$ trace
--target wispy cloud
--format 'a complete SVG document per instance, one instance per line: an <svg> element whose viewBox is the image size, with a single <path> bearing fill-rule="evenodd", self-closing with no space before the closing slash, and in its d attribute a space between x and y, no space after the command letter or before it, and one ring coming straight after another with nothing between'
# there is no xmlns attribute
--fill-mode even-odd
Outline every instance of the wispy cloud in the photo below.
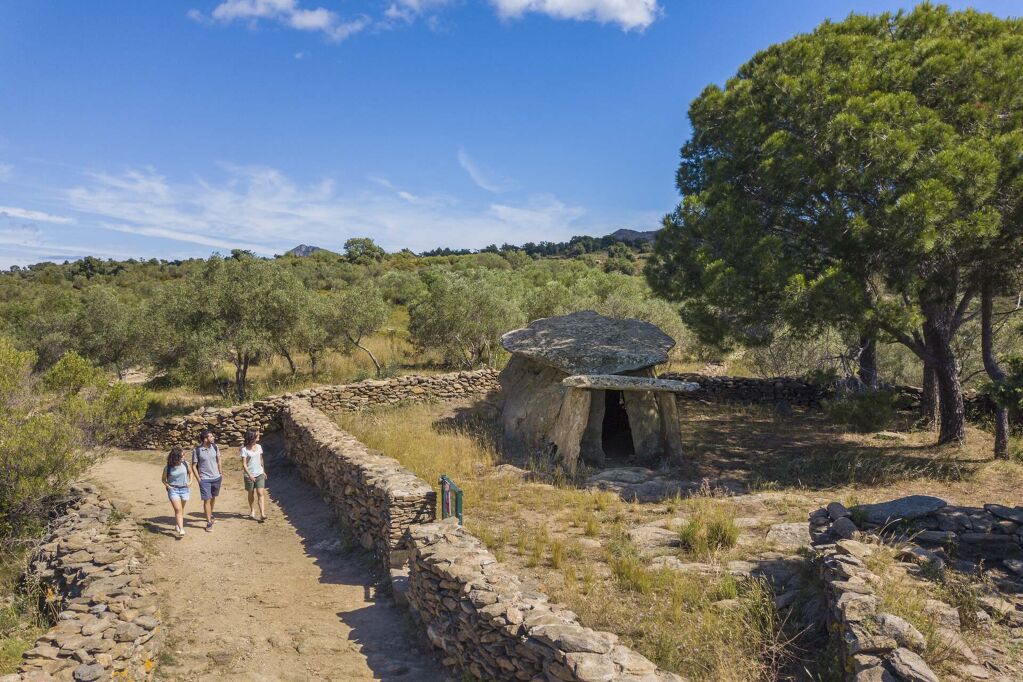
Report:
<svg viewBox="0 0 1023 682"><path fill-rule="evenodd" d="M0 206L0 216L13 219L17 219L35 222L43 222L64 224L73 222L71 218L51 214L40 211L8 206Z"/></svg>
<svg viewBox="0 0 1023 682"><path fill-rule="evenodd" d="M321 33L330 40L339 42L365 29L372 21L364 15L345 20L338 13L323 7L304 8L300 5L299 0L223 0L207 15L196 9L189 10L187 15L194 20L201 22L229 23L242 22L255 26L262 22L273 22L296 30Z"/></svg>
<svg viewBox="0 0 1023 682"><path fill-rule="evenodd" d="M79 224L138 236L222 249L245 248L264 255L282 252L299 242L337 248L350 236L370 236L387 248L429 249L441 245L475 247L494 242L519 242L566 238L580 231L573 223L586 213L582 207L569 205L550 194L475 206L449 196L409 191L380 176L372 176L367 187L340 192L329 178L301 185L274 168L226 165L221 168L225 176L216 182L201 178L176 184L151 168L132 169L121 173L94 172L87 174L84 182L64 192L68 208L77 212ZM161 254L155 245L150 253Z"/></svg>
<svg viewBox="0 0 1023 682"><path fill-rule="evenodd" d="M593 21L617 24L624 30L643 30L652 24L662 12L657 0L489 0L502 18L516 18L528 13L541 13L557 19L569 19L579 21Z"/></svg>
<svg viewBox="0 0 1023 682"><path fill-rule="evenodd" d="M459 148L456 157L459 164L466 172L474 183L479 187L493 193L500 193L509 190L512 183L505 179L494 176L492 173L481 168L470 155L466 152L464 148Z"/></svg>

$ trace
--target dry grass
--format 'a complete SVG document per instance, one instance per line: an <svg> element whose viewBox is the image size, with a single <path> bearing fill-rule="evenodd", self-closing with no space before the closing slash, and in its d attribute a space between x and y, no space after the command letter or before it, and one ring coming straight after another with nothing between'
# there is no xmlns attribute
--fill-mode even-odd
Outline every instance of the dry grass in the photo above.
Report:
<svg viewBox="0 0 1023 682"><path fill-rule="evenodd" d="M780 661L779 626L770 590L758 582L737 583L732 577L693 576L650 568L624 532L631 523L664 513L662 506L625 504L613 493L583 490L568 485L533 482L517 476L494 475L500 460L487 420L452 420L443 406L419 405L341 415L338 424L370 446L396 458L418 475L435 485L442 473L451 476L465 491L466 526L502 561L506 561L539 580L552 597L565 603L589 627L611 631L662 667L679 672L689 679L742 680L772 679ZM725 501L710 499L676 501L680 508L704 520L713 543L734 544L734 516Z"/></svg>
<svg viewBox="0 0 1023 682"><path fill-rule="evenodd" d="M723 501L700 495L685 501L682 506L690 512L679 529L680 544L686 552L699 559L709 558L719 551L730 549L736 545L741 531L736 524L734 507Z"/></svg>

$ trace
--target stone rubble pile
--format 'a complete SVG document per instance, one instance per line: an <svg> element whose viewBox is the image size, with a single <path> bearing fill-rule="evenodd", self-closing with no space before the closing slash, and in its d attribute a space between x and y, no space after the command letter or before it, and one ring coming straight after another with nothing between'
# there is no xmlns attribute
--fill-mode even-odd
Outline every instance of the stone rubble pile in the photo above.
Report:
<svg viewBox="0 0 1023 682"><path fill-rule="evenodd" d="M402 566L407 558L403 545L405 535L411 525L429 522L435 519L437 495L433 488L393 459L369 448L339 428L330 418L301 398L296 398L284 404L280 417L285 440L285 455L297 464L304 477L317 487L362 546L374 552L385 568Z"/></svg>
<svg viewBox="0 0 1023 682"><path fill-rule="evenodd" d="M146 583L142 574L143 556L140 530L136 522L117 513L113 505L87 483L72 487L72 502L54 523L32 557L26 579L30 585L38 586L55 615L55 623L25 655L18 673L0 678L0 682L27 682L31 680L70 680L88 682L118 679L149 680L163 636L156 596Z"/></svg>
<svg viewBox="0 0 1023 682"><path fill-rule="evenodd" d="M937 497L913 495L891 501L848 508L836 501L810 514L810 530L827 592L829 628L838 635L846 668L853 680L939 680L920 656L927 644L924 636L908 622L881 609L877 595L885 580L895 579L892 575L878 576L865 563L878 546L855 539L867 537L894 545L902 562L895 565L897 575L920 574L923 566L931 576L951 569L969 575L983 574L997 590L981 589L975 620L1005 624L1015 641L1023 643L1023 550L1020 531L1023 524L1023 507L1012 508L991 504L980 507L954 507ZM975 652L960 635L960 611L943 602L927 598L924 610L936 624L933 636L945 646L963 679L1017 680L1023 669L998 660L1004 652L989 644Z"/></svg>
<svg viewBox="0 0 1023 682"><path fill-rule="evenodd" d="M651 661L617 642L617 636L583 627L572 612L550 603L547 596L496 561L482 543L451 519L410 528L411 558L405 596L417 620L422 621L433 644L446 653L445 664L465 670L480 680L542 682L681 682L678 676L658 669Z"/></svg>
<svg viewBox="0 0 1023 682"><path fill-rule="evenodd" d="M334 413L359 410L367 407L434 400L452 400L485 395L499 389L496 370L486 369L433 376L409 375L386 380L369 380L348 384L318 387L281 395L230 408L204 408L185 416L164 418L147 421L129 439L128 446L140 449L161 449L175 446L190 447L198 443L198 435L204 428L214 431L220 443L235 446L241 445L246 429L257 429L265 432L279 429L279 414L284 405L295 399L301 399L321 410Z"/></svg>

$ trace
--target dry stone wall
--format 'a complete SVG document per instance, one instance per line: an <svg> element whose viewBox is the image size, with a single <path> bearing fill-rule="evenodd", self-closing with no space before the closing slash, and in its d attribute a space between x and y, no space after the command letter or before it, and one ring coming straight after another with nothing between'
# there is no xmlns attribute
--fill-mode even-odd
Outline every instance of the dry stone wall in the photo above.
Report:
<svg viewBox="0 0 1023 682"><path fill-rule="evenodd" d="M996 590L982 593L976 601L983 611L970 617L998 620L1018 636L1023 636L1023 508L990 504L983 507L952 506L933 496L913 495L882 503L861 505L848 509L837 501L810 514L810 532L814 543L828 601L828 626L837 638L838 649L849 680L939 680L921 657L928 645L925 636L906 620L885 612L878 597L885 580L893 580L893 575L879 575L869 570L869 559L881 541L895 547L898 571L937 576L950 569L965 575L980 575L982 567L986 582ZM923 606L934 627L931 637L940 643L964 679L1017 679L1023 668L1017 669L1009 662L994 663L975 653L961 635L960 613L948 603L928 598Z"/></svg>
<svg viewBox="0 0 1023 682"><path fill-rule="evenodd" d="M265 399L230 408L205 408L184 416L156 419L145 422L130 439L129 446L141 449L158 449L176 446L191 447L198 443L198 434L204 429L213 430L221 444L240 446L246 429L258 429L265 432L279 429L279 415L284 405L296 399L302 400L319 409L331 413L353 411L374 406L433 400L450 400L485 395L499 388L496 371L488 368L476 371L452 373L434 376L409 375L386 380L370 380L348 384L317 387Z"/></svg>
<svg viewBox="0 0 1023 682"><path fill-rule="evenodd" d="M399 566L405 563L404 538L410 526L433 521L436 513L436 493L433 488L391 458L369 448L336 426L330 418L301 398L295 398L285 404L281 413L286 456L297 464L304 477L316 486L364 548L374 551L384 567Z"/></svg>
<svg viewBox="0 0 1023 682"><path fill-rule="evenodd" d="M411 557L406 597L416 617L424 623L431 642L446 654L445 662L467 671L479 679L542 682L682 682L679 676L658 669L651 661L617 642L616 635L583 627L572 612L549 602L547 596L500 564L475 537L451 519L410 528Z"/></svg>
<svg viewBox="0 0 1023 682"><path fill-rule="evenodd" d="M315 484L362 546L373 550L388 573L396 601L409 605L433 644L446 654L445 663L487 681L574 682L680 682L680 677L661 671L650 661L618 643L615 635L581 627L573 613L553 604L537 587L525 582L487 552L482 543L451 519L436 522L436 494L432 487L401 466L397 461L372 450L336 426L330 418L304 399L296 397L283 405L280 415L287 457L295 462L305 477Z"/></svg>
<svg viewBox="0 0 1023 682"><path fill-rule="evenodd" d="M56 520L32 557L26 579L28 583L39 587L56 616L56 624L37 640L34 647L26 653L18 673L0 678L0 682L26 682L30 680L75 680L79 682L118 679L145 680L150 678L163 636L156 597L144 580L141 532L135 521L120 516L110 502L99 495L91 485L83 484L72 488L72 500L61 516Z"/></svg>
<svg viewBox="0 0 1023 682"><path fill-rule="evenodd" d="M732 401L750 403L775 403L786 402L792 405L817 406L826 396L825 388L800 379L790 377L762 378L719 376L710 376L694 373L664 373L661 378L695 383L699 385L699 391L676 394L680 399L698 399L718 401Z"/></svg>

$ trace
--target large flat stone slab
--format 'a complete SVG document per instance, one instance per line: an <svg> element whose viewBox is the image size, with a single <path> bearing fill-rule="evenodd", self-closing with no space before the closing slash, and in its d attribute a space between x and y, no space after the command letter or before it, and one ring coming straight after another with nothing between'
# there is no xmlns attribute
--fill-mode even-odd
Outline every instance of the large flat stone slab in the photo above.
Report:
<svg viewBox="0 0 1023 682"><path fill-rule="evenodd" d="M677 393L699 391L700 385L696 383L673 380L608 374L598 375L572 375L562 380L562 384L568 387L595 390L643 391Z"/></svg>
<svg viewBox="0 0 1023 682"><path fill-rule="evenodd" d="M909 520L924 516L947 506L947 502L937 497L924 495L912 495L881 503L857 505L850 510L859 523L860 520L867 523L880 525L899 520Z"/></svg>
<svg viewBox="0 0 1023 682"><path fill-rule="evenodd" d="M618 374L637 370L666 362L670 351L676 342L654 324L635 319L616 320L605 317L593 311L580 311L567 315L536 320L525 328L507 332L501 339L502 347L514 354L520 354L569 374Z"/></svg>

